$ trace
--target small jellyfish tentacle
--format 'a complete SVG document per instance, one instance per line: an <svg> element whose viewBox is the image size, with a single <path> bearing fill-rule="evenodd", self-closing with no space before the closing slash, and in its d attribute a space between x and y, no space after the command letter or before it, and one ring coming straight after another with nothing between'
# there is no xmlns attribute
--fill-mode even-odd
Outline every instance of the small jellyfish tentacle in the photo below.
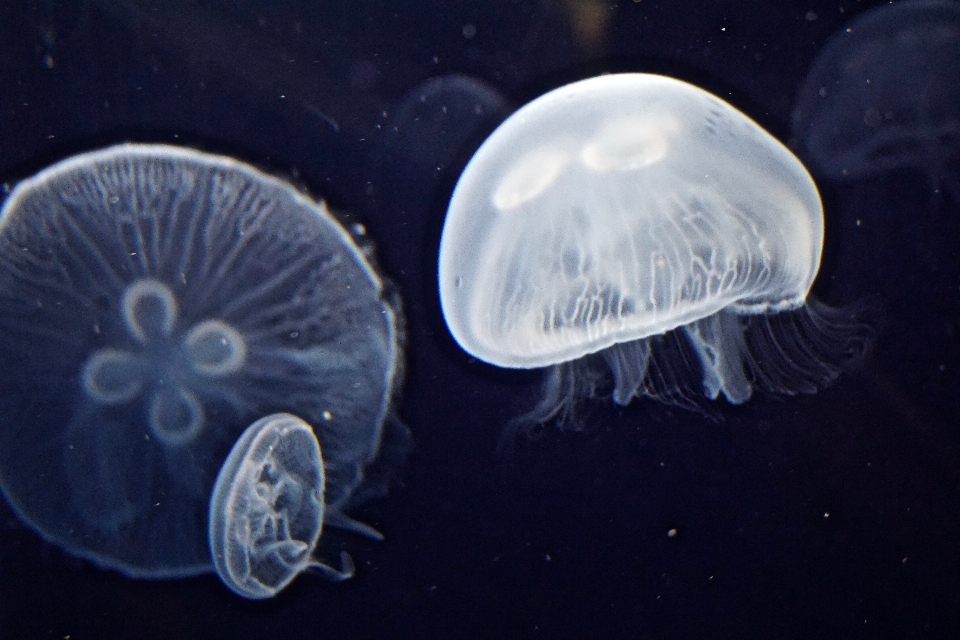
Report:
<svg viewBox="0 0 960 640"><path fill-rule="evenodd" d="M350 555L346 551L341 551L340 555L341 565L341 569L336 569L324 563L314 560L307 564L308 568L315 570L323 575L323 577L333 582L338 582L347 580L353 577L355 573L355 564Z"/></svg>
<svg viewBox="0 0 960 640"><path fill-rule="evenodd" d="M800 393L812 393L831 384L841 373L855 370L871 350L883 321L877 300L867 298L835 309L811 297L805 307L752 318L750 331L746 333L751 372L759 385L773 392L788 395Z"/></svg>
<svg viewBox="0 0 960 640"><path fill-rule="evenodd" d="M504 426L496 447L498 455L504 458L509 458L513 455L518 434L532 440L543 434L545 424L555 421L559 428L564 429L579 430L579 425L575 418L577 408L582 399L594 396L600 384L600 378L591 366L576 361L561 363L549 369L543 379L540 399L532 409L525 413L512 419Z"/></svg>
<svg viewBox="0 0 960 640"><path fill-rule="evenodd" d="M645 340L635 340L627 342L616 344L600 352L600 354L606 362L614 377L613 401L617 404L625 406L635 397L640 397L643 393L643 387L650 359L649 343Z"/></svg>
<svg viewBox="0 0 960 640"><path fill-rule="evenodd" d="M324 525L333 527L360 534L375 540L380 541L384 540L384 536L377 530L373 527L347 516L338 509L328 507L324 514Z"/></svg>
<svg viewBox="0 0 960 640"><path fill-rule="evenodd" d="M266 546L263 551L264 556L272 556L278 560L285 567L292 570L297 570L303 566L305 558L309 555L310 545L300 540L290 539L280 539Z"/></svg>

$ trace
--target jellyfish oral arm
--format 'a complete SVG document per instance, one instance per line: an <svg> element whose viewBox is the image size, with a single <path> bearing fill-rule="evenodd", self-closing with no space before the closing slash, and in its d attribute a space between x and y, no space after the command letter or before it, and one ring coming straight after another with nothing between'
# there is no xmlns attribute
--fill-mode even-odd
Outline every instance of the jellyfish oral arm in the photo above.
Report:
<svg viewBox="0 0 960 640"><path fill-rule="evenodd" d="M743 328L736 313L722 311L682 327L697 353L703 372L703 385L706 396L712 400L717 398L721 390L731 404L741 404L749 400L752 394L752 386L745 373L743 363L746 351L743 334Z"/></svg>
<svg viewBox="0 0 960 640"><path fill-rule="evenodd" d="M355 565L350 555L344 551L341 551L340 558L342 568L338 570L326 564L316 561L309 562L308 568L317 572L330 581L337 582L347 580L353 577L355 573Z"/></svg>
<svg viewBox="0 0 960 640"><path fill-rule="evenodd" d="M380 541L384 539L383 535L373 527L349 517L337 509L333 508L329 508L325 511L324 518L324 525L330 526L360 534L375 540Z"/></svg>

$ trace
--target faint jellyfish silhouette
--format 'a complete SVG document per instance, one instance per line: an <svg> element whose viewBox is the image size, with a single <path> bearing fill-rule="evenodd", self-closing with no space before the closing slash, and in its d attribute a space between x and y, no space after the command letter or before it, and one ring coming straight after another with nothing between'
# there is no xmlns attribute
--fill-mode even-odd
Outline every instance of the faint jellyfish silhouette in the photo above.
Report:
<svg viewBox="0 0 960 640"><path fill-rule="evenodd" d="M819 193L805 169L787 149L740 112L704 90L674 79L648 74L619 74L588 79L552 91L517 111L487 139L466 167L454 191L441 237L438 275L443 315L455 340L469 353L496 366L520 368L552 367L540 405L512 426L528 429L551 418L566 416L577 397L594 394L603 370L613 371L613 401L624 406L634 397L649 396L671 403L698 405L698 398L724 396L735 405L749 400L756 385L781 393L811 392L828 383L863 350L869 327L846 311L835 311L806 297L820 264L823 224Z"/></svg>
<svg viewBox="0 0 960 640"><path fill-rule="evenodd" d="M314 424L326 459L326 521L372 535L380 535L343 514L379 451L385 428L402 429L388 409L400 359L394 308L362 252L324 206L296 192L289 184L228 158L162 145L120 145L69 158L16 185L0 214L0 488L21 519L64 550L130 576L156 578L185 576L212 570L207 540L208 503L215 476L236 439L254 419L280 411L295 414Z"/></svg>
<svg viewBox="0 0 960 640"><path fill-rule="evenodd" d="M938 191L941 187L951 190L953 198L960 203L960 81L960 4L939 0L915 0L879 6L858 16L848 26L830 38L816 58L801 89L792 118L793 134L813 166L831 180L855 180L898 169L914 169L923 172Z"/></svg>
<svg viewBox="0 0 960 640"><path fill-rule="evenodd" d="M215 482L210 501L209 524L209 545L215 568L222 581L235 593L245 598L260 599L272 597L286 586L301 572L313 568L329 579L337 581L348 579L354 575L354 566L349 554L341 553L342 571L311 558L322 530L324 513L324 479L323 460L319 444L310 425L299 418L288 414L274 414L257 420L246 430L230 452Z"/></svg>
<svg viewBox="0 0 960 640"><path fill-rule="evenodd" d="M448 166L465 143L494 118L502 115L507 103L498 92L481 80L458 74L452 74L428 79L406 94L397 107L388 114L384 139L387 150L405 157L410 161L423 162L437 170Z"/></svg>

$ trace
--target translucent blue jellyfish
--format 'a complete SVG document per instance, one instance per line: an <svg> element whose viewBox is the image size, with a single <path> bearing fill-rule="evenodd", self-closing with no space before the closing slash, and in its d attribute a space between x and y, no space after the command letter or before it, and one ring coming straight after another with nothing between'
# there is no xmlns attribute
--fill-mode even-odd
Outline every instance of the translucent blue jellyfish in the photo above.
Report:
<svg viewBox="0 0 960 640"><path fill-rule="evenodd" d="M400 359L394 308L360 248L324 207L281 181L231 159L163 145L121 145L69 158L16 185L0 212L0 488L19 516L47 539L73 554L131 576L154 578L184 576L212 570L207 540L208 503L214 480L234 442L255 419L278 412L293 413L314 425L326 462L326 522L379 535L344 515L380 448Z"/></svg>
<svg viewBox="0 0 960 640"><path fill-rule="evenodd" d="M739 111L703 90L674 79L648 74L605 75L567 85L544 95L513 114L484 142L466 167L454 190L441 237L438 274L442 313L453 336L464 350L489 364L515 368L551 367L542 402L524 421L532 425L563 414L579 396L594 394L603 371L613 372L613 400L621 405L645 395L680 404L722 396L735 405L749 400L756 385L782 393L810 392L834 379L845 363L863 350L863 325L807 298L819 267L824 230L819 192L802 164L782 145Z"/></svg>
<svg viewBox="0 0 960 640"><path fill-rule="evenodd" d="M235 444L217 477L210 500L209 525L209 544L216 571L226 586L242 597L253 599L270 598L284 588L300 573L311 568L330 580L339 581L353 577L354 566L349 554L341 553L342 570L337 570L311 557L322 531L325 507L324 500L325 480L321 450L311 426L299 418L288 414L274 414L254 422Z"/></svg>
<svg viewBox="0 0 960 640"><path fill-rule="evenodd" d="M426 164L436 171L448 166L466 141L492 117L506 109L506 101L497 91L480 80L459 74L451 74L428 79L406 94L396 108L389 113L385 135L385 153L397 153L409 162Z"/></svg>
<svg viewBox="0 0 960 640"><path fill-rule="evenodd" d="M960 81L960 4L941 0L915 0L882 5L863 13L828 41L814 62L799 93L792 120L793 134L814 167L833 180L853 180L903 168L922 171L935 186L949 188L960 203Z"/></svg>

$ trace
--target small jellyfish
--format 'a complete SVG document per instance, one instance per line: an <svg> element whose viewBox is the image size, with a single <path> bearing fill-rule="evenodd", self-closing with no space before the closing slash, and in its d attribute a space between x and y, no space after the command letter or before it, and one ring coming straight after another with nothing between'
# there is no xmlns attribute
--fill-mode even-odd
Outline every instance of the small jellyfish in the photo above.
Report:
<svg viewBox="0 0 960 640"><path fill-rule="evenodd" d="M311 558L323 527L325 480L320 446L310 425L292 414L274 414L257 420L243 434L233 447L217 477L210 500L209 525L209 545L215 568L222 581L239 596L252 599L271 598L288 585L300 573L312 567L330 580L341 581L353 576L354 566L351 558L344 551L341 555L342 571Z"/></svg>
<svg viewBox="0 0 960 640"><path fill-rule="evenodd" d="M214 480L234 442L252 421L278 411L298 415L314 426L326 460L326 523L376 535L372 529L345 516L367 468L377 458L386 427L393 424L389 404L399 368L399 340L394 305L360 249L324 207L282 181L232 159L171 146L127 144L71 157L16 185L0 211L0 469L0 489L21 518L47 539L73 554L134 577L159 578L191 575L212 570L207 541L207 507Z"/></svg>
<svg viewBox="0 0 960 640"><path fill-rule="evenodd" d="M525 419L528 425L560 415L578 395L592 395L599 370L613 371L613 401L622 405L641 395L679 404L724 395L731 404L745 403L757 385L782 393L811 392L835 378L842 366L862 350L865 325L806 298L820 265L823 223L819 193L802 164L782 145L736 109L703 90L671 78L645 74L606 75L571 84L544 95L513 114L479 147L454 189L441 237L438 274L442 313L454 338L466 352L497 366L519 368L553 367L540 405Z"/></svg>
<svg viewBox="0 0 960 640"><path fill-rule="evenodd" d="M506 101L497 91L480 80L459 74L451 74L428 79L406 94L396 108L390 111L386 120L384 136L384 152L396 155L408 162L425 164L434 171L447 167L465 143L506 107Z"/></svg>
<svg viewBox="0 0 960 640"><path fill-rule="evenodd" d="M936 187L945 186L960 203L960 81L960 4L941 0L915 0L882 5L863 13L828 41L814 62L799 93L792 119L793 134L814 167L832 180L855 180L894 170L909 169L922 171Z"/></svg>

